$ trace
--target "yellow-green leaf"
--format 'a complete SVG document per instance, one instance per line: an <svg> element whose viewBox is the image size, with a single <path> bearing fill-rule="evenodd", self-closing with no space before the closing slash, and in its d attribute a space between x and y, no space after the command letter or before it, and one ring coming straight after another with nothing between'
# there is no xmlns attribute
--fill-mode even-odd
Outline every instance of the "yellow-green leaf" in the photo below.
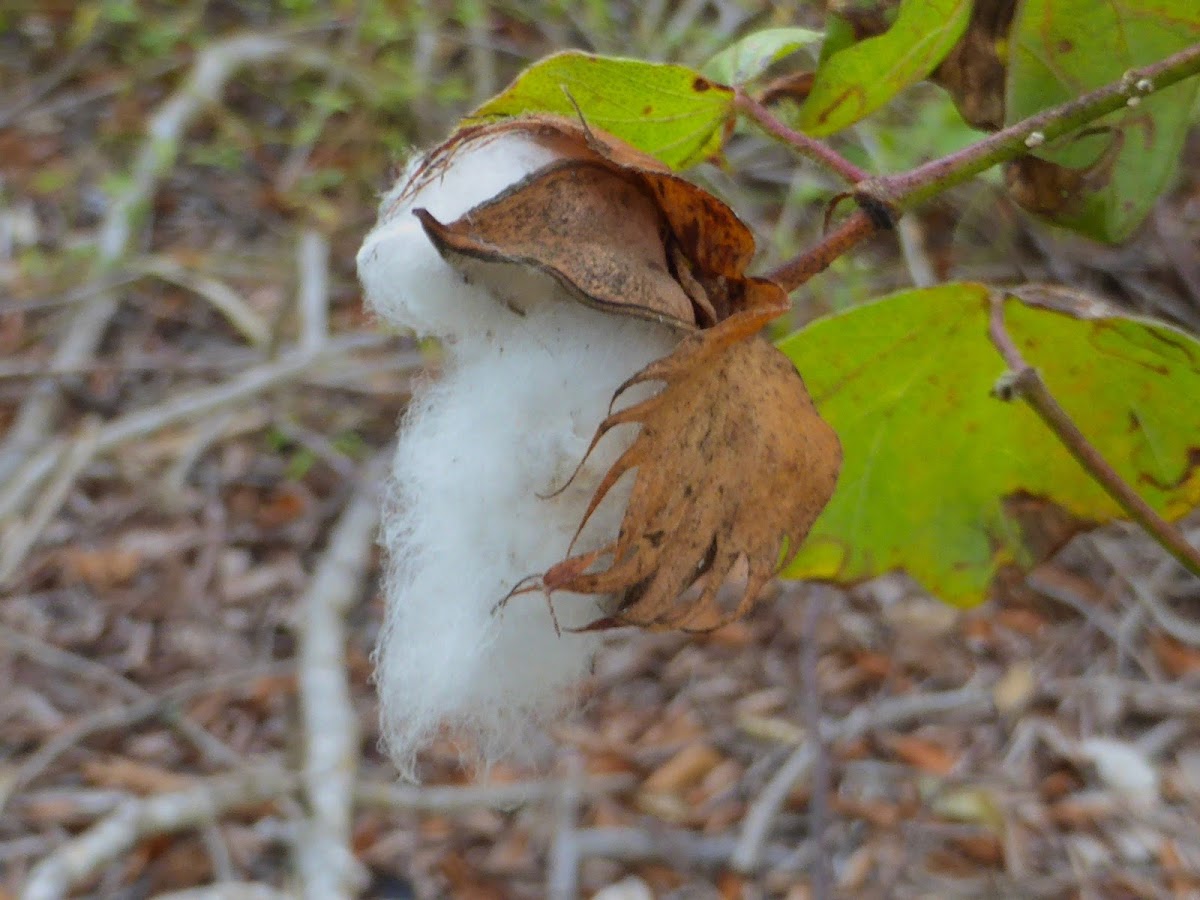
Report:
<svg viewBox="0 0 1200 900"><path fill-rule="evenodd" d="M883 34L861 41L830 55L818 68L812 89L798 113L798 127L815 136L828 135L848 126L879 109L904 88L928 76L954 46L965 30L971 13L972 0L903 0L895 23Z"/></svg>
<svg viewBox="0 0 1200 900"><path fill-rule="evenodd" d="M526 69L510 86L470 115L465 123L480 122L535 112L547 112L570 116L581 115L586 123L609 132L674 168L685 168L719 152L725 124L733 110L734 90L684 66L598 56L571 50L549 57Z"/></svg>
<svg viewBox="0 0 1200 900"><path fill-rule="evenodd" d="M1122 513L1026 405L995 400L989 392L1007 367L987 337L989 289L981 284L962 283L905 292L818 321L783 340L779 347L796 363L822 416L839 433L845 457L837 490L785 575L853 582L892 570L905 570L943 601L966 606L983 600L994 575L1003 564L1033 562L1010 504L1025 497L1047 502L1081 520L1103 523ZM1043 293L1039 308L1010 297L1006 302L1006 325L1017 345L1085 434L1115 468L1160 513L1173 520L1200 504L1200 342L1171 326L1099 310L1094 301L1066 301Z"/></svg>
<svg viewBox="0 0 1200 900"><path fill-rule="evenodd" d="M823 32L796 27L766 29L748 34L712 57L703 67L703 73L714 80L730 85L742 85L762 75L770 66L800 49L821 43Z"/></svg>
<svg viewBox="0 0 1200 900"><path fill-rule="evenodd" d="M1010 123L1121 78L1131 68L1155 62L1200 40L1200 3L1194 0L1024 0L1012 28L1006 117ZM1117 242L1126 238L1143 219L1173 177L1188 128L1191 109L1200 88L1200 79L1191 78L1150 96L1133 98L1135 103L1090 125L1086 136L1068 137L1036 152L1038 157L1064 169L1058 175L1044 170L1039 178L1026 179L1025 190L1033 190L1039 180L1044 187L1028 206L1053 221L1099 239ZM1010 169L1010 181L1024 170Z"/></svg>

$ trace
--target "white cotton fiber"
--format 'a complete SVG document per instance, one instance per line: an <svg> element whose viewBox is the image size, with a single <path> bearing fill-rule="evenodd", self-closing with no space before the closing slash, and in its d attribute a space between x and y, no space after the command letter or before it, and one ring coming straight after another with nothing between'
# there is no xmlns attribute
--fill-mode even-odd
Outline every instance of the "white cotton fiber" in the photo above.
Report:
<svg viewBox="0 0 1200 900"><path fill-rule="evenodd" d="M385 217L359 254L360 277L379 314L422 333L447 337L443 372L417 389L402 424L383 528L391 569L386 587L387 618L376 656L385 738L398 765L411 777L416 751L446 725L470 736L485 759L522 754L537 724L571 704L571 687L587 674L599 637L557 630L542 593L515 596L496 612L495 607L514 585L562 560L598 480L636 432L628 425L607 436L568 489L552 497L579 464L617 386L647 364L669 352L676 339L661 326L587 309L541 281L542 296L519 316L481 286L467 285L439 259L415 219L385 204ZM523 139L505 138L460 152L446 176L422 188L416 201L445 221L507 186L502 174L514 182L553 158ZM626 495L619 490L599 510L575 550L588 550L615 538ZM604 614L601 598L555 593L553 610L562 629L580 626Z"/></svg>
<svg viewBox="0 0 1200 900"><path fill-rule="evenodd" d="M494 298L486 287L468 283L443 260L426 236L412 210L423 207L444 225L557 159L554 153L527 137L512 133L497 135L458 147L448 165L422 172L423 157L415 159L381 203L379 221L362 245L357 258L359 275L369 302L382 317L425 336L452 337L484 333L496 320L509 318L512 312Z"/></svg>

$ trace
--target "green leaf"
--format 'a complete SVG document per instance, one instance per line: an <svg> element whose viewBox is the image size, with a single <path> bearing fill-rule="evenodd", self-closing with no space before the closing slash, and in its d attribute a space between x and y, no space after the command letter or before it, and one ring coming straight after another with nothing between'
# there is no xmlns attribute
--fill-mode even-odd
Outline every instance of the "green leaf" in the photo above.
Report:
<svg viewBox="0 0 1200 900"><path fill-rule="evenodd" d="M463 120L466 124L534 112L548 112L574 117L581 115L588 124L607 131L674 168L685 168L720 151L724 126L733 110L734 91L684 66L598 56L570 50L549 57L526 69L508 88Z"/></svg>
<svg viewBox="0 0 1200 900"><path fill-rule="evenodd" d="M846 18L833 11L828 11L825 20L826 37L821 49L819 64L824 65L828 59L837 53L852 46L856 38L853 24Z"/></svg>
<svg viewBox="0 0 1200 900"><path fill-rule="evenodd" d="M1200 40L1200 3L1190 0L1027 0L1021 5L1012 29L1006 117L1010 123L1114 81L1131 68L1157 61ZM1061 210L1048 213L1052 221L1105 241L1121 241L1137 227L1171 180L1186 136L1190 111L1200 88L1200 80L1192 77L1092 124L1090 137L1062 140L1037 152L1037 156L1071 169L1084 170L1082 184Z"/></svg>
<svg viewBox="0 0 1200 900"><path fill-rule="evenodd" d="M701 69L706 76L724 84L742 85L760 76L773 64L800 49L814 45L823 39L823 32L797 27L764 29L745 36L712 57Z"/></svg>
<svg viewBox="0 0 1200 900"><path fill-rule="evenodd" d="M824 136L845 128L880 108L904 88L928 76L954 46L965 30L971 13L972 0L903 0L896 22L883 34L862 41L832 54L818 68L812 90L799 112L798 127L811 135Z"/></svg>
<svg viewBox="0 0 1200 900"><path fill-rule="evenodd" d="M902 568L940 598L957 606L981 602L995 573L1005 563L1027 564L1033 561L1005 501L1024 496L1045 499L1079 519L1101 522L1122 516L1119 509L1023 402L1003 403L989 393L1007 367L987 337L989 289L981 284L962 283L909 291L820 320L779 343L801 372L819 410L840 436L845 456L837 491L785 576L852 582ZM1087 437L1156 510L1173 520L1200 503L1200 434L1200 343L1170 326L1098 311L1096 302L1072 297L1072 303L1032 298L1072 308L1073 313L1006 300L1006 324L1013 339Z"/></svg>

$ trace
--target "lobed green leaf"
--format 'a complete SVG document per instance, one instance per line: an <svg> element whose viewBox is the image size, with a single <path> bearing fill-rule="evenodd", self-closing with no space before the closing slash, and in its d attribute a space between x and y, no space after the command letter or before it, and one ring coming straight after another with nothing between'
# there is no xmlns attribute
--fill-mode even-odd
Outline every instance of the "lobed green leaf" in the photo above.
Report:
<svg viewBox="0 0 1200 900"><path fill-rule="evenodd" d="M1019 497L1040 498L1076 518L1099 523L1123 514L1023 402L1003 403L989 393L1007 367L987 336L990 288L980 284L962 283L904 292L816 322L779 343L801 372L820 412L839 434L845 454L837 491L784 575L852 582L901 568L949 604L971 605L984 599L993 576L1003 564L1032 562L1019 526L1006 504ZM1172 326L1100 311L1086 301L1066 311L1034 307L1011 297L1006 303L1006 325L1016 343L1081 429L1117 471L1169 520L1200 505L1200 343Z"/></svg>

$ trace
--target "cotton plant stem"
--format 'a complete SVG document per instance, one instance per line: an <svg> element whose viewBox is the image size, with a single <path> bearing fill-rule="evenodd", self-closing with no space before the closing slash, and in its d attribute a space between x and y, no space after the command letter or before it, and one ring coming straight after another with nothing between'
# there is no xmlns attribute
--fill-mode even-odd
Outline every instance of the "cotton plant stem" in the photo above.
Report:
<svg viewBox="0 0 1200 900"><path fill-rule="evenodd" d="M1190 77L1200 74L1200 44L1196 44L1151 65L1131 70L1119 80L1066 103L1048 109L997 132L965 149L899 174L859 180L854 194L863 207L817 245L767 275L790 293L823 270L853 246L891 224L886 216L872 215L872 210L886 209L896 216L999 164L1020 157L1031 148L1064 135L1103 116Z"/></svg>
<svg viewBox="0 0 1200 900"><path fill-rule="evenodd" d="M826 168L848 184L853 185L867 178L868 173L840 155L825 143L793 129L774 116L768 108L739 89L735 97L735 107L753 121L768 134L787 145L803 156Z"/></svg>
<svg viewBox="0 0 1200 900"><path fill-rule="evenodd" d="M1011 371L998 392L1004 400L1017 395L1027 403L1076 460L1105 491L1117 503L1186 569L1200 577L1200 548L1193 547L1176 527L1162 518L1114 469L1080 430L1048 389L1037 370L1028 364L1007 331L1004 322L1004 297L995 294L990 301L989 336Z"/></svg>

